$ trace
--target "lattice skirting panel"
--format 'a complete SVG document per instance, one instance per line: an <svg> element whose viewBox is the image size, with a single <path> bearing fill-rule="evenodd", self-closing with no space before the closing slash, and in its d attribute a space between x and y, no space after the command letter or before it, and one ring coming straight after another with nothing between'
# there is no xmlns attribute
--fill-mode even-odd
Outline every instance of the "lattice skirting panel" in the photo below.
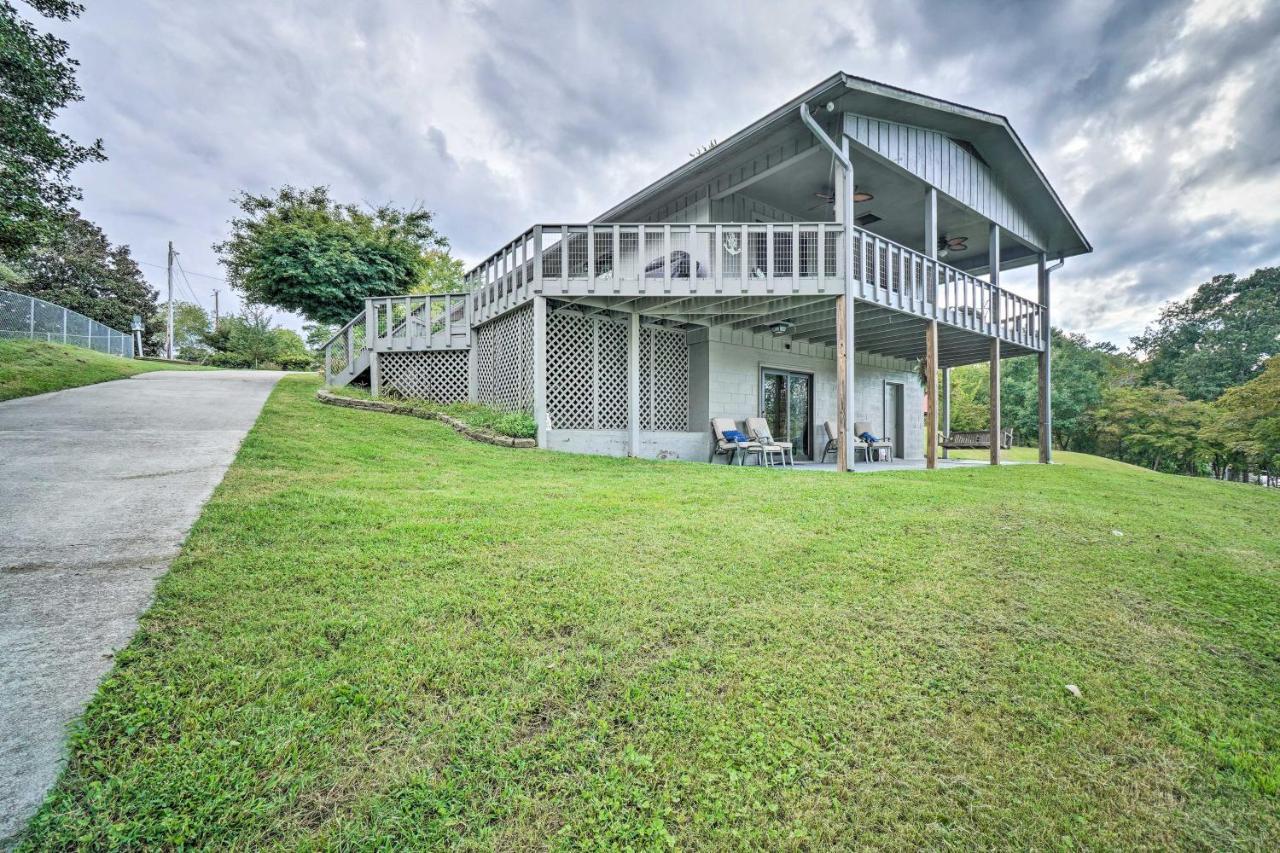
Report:
<svg viewBox="0 0 1280 853"><path fill-rule="evenodd" d="M670 431L684 431L689 429L689 352L686 335L683 331L652 327L642 327L640 342L640 366L641 428L647 430Z"/></svg>
<svg viewBox="0 0 1280 853"><path fill-rule="evenodd" d="M572 311L556 311L549 314L547 328L547 411L553 429L625 429L629 423L627 342L629 332L627 320L598 315L589 317ZM689 367L687 339L682 331L642 325L640 343L641 429L682 431L688 429Z"/></svg>
<svg viewBox="0 0 1280 853"><path fill-rule="evenodd" d="M466 402L470 367L466 350L431 350L423 352L378 352L378 371L384 393L441 403Z"/></svg>
<svg viewBox="0 0 1280 853"><path fill-rule="evenodd" d="M410 352L379 352L379 370L382 392L440 403L465 402L468 398L469 372L468 350L437 350Z"/></svg>
<svg viewBox="0 0 1280 853"><path fill-rule="evenodd" d="M477 387L478 402L506 411L533 412L533 309L530 305L509 312L476 329Z"/></svg>

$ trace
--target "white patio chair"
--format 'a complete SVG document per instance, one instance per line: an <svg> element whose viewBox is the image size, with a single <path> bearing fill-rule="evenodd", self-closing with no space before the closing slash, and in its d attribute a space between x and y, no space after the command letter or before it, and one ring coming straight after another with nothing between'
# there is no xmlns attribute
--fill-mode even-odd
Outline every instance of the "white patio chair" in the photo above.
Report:
<svg viewBox="0 0 1280 853"><path fill-rule="evenodd" d="M768 465L772 466L775 455L785 465L789 463L794 468L793 443L785 441L777 441L772 436L765 418L759 417L751 417L746 419L747 434L760 445L761 461Z"/></svg>
<svg viewBox="0 0 1280 853"><path fill-rule="evenodd" d="M731 418L714 418L710 421L715 443L709 461L713 463L716 456L728 455L727 464L733 464L736 457L741 453L743 461L739 464L744 464L747 457L753 453L760 453L760 445L753 441L739 442L731 441L725 438L725 433L732 430L743 431L738 429L737 422Z"/></svg>
<svg viewBox="0 0 1280 853"><path fill-rule="evenodd" d="M823 425L826 436L826 441L821 456L821 461L825 463L829 454L838 454L839 441L838 436L838 429L836 423L832 420L826 420Z"/></svg>
<svg viewBox="0 0 1280 853"><path fill-rule="evenodd" d="M882 436L875 442L869 445L866 441L860 438L865 433L873 433L871 422L855 422L855 436L859 437L855 439L855 447L861 446L864 450L864 455L867 461L872 461L873 454L878 456L881 449L888 449L890 457L892 457L893 443L891 438L887 436Z"/></svg>

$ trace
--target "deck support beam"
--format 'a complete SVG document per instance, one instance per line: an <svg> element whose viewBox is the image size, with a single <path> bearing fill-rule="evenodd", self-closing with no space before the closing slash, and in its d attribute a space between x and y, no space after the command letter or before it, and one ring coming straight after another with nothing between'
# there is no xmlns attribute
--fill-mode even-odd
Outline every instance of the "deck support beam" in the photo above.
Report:
<svg viewBox="0 0 1280 853"><path fill-rule="evenodd" d="M990 465L1000 465L1001 433L1001 425L1000 412L1001 408L1000 395L1001 370L1000 361L1000 343L999 338L992 338L990 344L990 437Z"/></svg>
<svg viewBox="0 0 1280 853"><path fill-rule="evenodd" d="M636 457L640 456L640 339L641 335L640 314L633 311L629 316L628 359L627 373L628 381L628 431L629 435L628 456Z"/></svg>
<svg viewBox="0 0 1280 853"><path fill-rule="evenodd" d="M842 472L853 471L855 466L855 455L852 442L855 436L855 370L854 363L855 341L855 301L850 295L837 296L837 416L838 432L837 469Z"/></svg>
<svg viewBox="0 0 1280 853"><path fill-rule="evenodd" d="M364 314L365 318L365 340L364 345L367 349L369 354L369 370L370 392L373 397L380 397L381 383L377 331L377 316L371 300L366 298ZM348 352L348 360L352 364L358 356L349 345ZM391 316L388 312L388 338L391 334ZM353 336L348 338L353 341ZM408 319L406 314L406 324Z"/></svg>
<svg viewBox="0 0 1280 853"><path fill-rule="evenodd" d="M536 441L539 447L546 448L548 439L547 412L547 298L540 294L533 297L533 415L535 420L537 433Z"/></svg>
<svg viewBox="0 0 1280 853"><path fill-rule="evenodd" d="M1043 350L1038 354L1039 438L1039 463L1052 464L1051 362L1051 332L1049 304L1050 300L1050 274L1046 266L1046 258L1044 252L1038 255L1038 300L1043 306Z"/></svg>
<svg viewBox="0 0 1280 853"><path fill-rule="evenodd" d="M951 431L951 367L942 369L941 414L942 432L944 436L950 437ZM941 450L941 458L949 459L949 450L944 445Z"/></svg>
<svg viewBox="0 0 1280 853"><path fill-rule="evenodd" d="M991 338L990 347L990 464L1000 465L1001 433L1000 410L1000 340L998 335ZM998 289L1000 281L1000 227L994 222L990 224L988 258L990 283ZM1001 328L1000 299L993 298L991 308L992 329L997 330Z"/></svg>
<svg viewBox="0 0 1280 853"><path fill-rule="evenodd" d="M938 448L938 417L939 413L938 376L938 321L930 320L926 329L926 356L925 361L927 400L926 431L926 468L932 470L937 468Z"/></svg>

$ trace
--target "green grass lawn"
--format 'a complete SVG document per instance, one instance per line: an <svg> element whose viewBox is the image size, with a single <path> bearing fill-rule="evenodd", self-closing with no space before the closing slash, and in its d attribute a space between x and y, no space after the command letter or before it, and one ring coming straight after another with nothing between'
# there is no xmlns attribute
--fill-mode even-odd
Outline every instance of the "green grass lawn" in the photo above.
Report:
<svg viewBox="0 0 1280 853"><path fill-rule="evenodd" d="M575 456L471 444L440 423L319 405L310 376L283 379L159 589L156 601L76 730L65 775L32 824L29 847L208 846L315 848L765 847L1273 848L1280 844L1280 495L1255 487L1168 476L1062 453L1059 465L842 475Z"/></svg>
<svg viewBox="0 0 1280 853"><path fill-rule="evenodd" d="M27 340L0 340L0 401L129 377L141 373L159 370L173 370L208 369L195 366L146 362L98 352L81 347Z"/></svg>

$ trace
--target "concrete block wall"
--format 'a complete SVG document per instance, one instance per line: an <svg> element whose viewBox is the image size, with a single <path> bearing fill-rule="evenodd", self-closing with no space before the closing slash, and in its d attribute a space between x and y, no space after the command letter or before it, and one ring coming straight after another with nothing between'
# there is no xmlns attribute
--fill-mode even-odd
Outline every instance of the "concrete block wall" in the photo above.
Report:
<svg viewBox="0 0 1280 853"><path fill-rule="evenodd" d="M756 335L721 327L690 332L691 359L691 426L696 427L711 417L731 417L740 420L760 412L760 369L768 367L812 373L814 377L814 440L819 449L825 441L822 421L836 419L836 379L835 348L769 335ZM855 355L855 419L870 422L881 435L894 432L892 419L886 424L886 383L899 383L903 387L904 419L903 451L906 459L924 458L924 392L913 363L857 351Z"/></svg>

